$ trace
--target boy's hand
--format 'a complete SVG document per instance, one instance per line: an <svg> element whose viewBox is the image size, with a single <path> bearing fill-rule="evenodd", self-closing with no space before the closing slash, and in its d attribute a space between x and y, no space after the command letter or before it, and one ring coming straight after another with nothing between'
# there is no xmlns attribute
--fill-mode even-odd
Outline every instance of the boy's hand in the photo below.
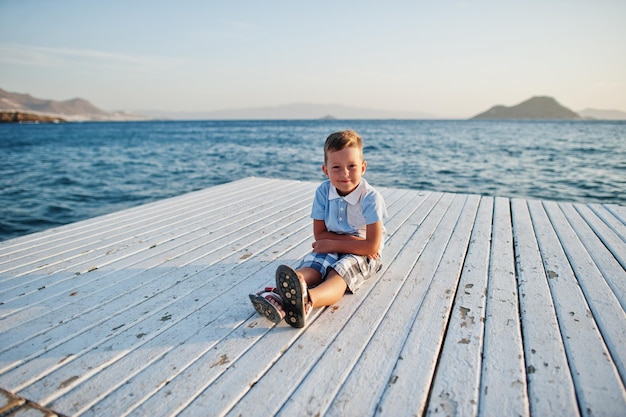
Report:
<svg viewBox="0 0 626 417"><path fill-rule="evenodd" d="M330 253L335 252L337 251L333 249L333 245L334 241L329 239L321 239L323 240L318 240L313 242L312 244L313 252L318 253Z"/></svg>

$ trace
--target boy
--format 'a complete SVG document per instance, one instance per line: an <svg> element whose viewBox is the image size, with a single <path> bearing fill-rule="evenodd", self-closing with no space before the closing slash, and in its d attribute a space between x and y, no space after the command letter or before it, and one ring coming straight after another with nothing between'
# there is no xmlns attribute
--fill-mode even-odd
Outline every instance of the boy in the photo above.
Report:
<svg viewBox="0 0 626 417"><path fill-rule="evenodd" d="M279 266L276 272L276 288L269 287L258 293L249 296L253 305L258 313L277 323L283 318L293 327L305 327L307 317L312 308L331 305L341 299L347 290L354 292L363 282L381 269L381 253L384 243L384 229L382 220L386 213L385 203L381 195L362 178L367 164L363 157L362 138L352 129L331 134L326 140L324 148L324 163L322 170L328 179L318 186L312 209L314 239L312 253L305 256L296 270L284 265Z"/></svg>

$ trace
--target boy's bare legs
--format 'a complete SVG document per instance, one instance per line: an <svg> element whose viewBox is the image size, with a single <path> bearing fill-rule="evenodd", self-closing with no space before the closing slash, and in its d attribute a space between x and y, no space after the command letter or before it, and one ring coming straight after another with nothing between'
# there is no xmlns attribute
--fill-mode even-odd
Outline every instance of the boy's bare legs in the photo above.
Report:
<svg viewBox="0 0 626 417"><path fill-rule="evenodd" d="M301 268L296 270L296 272L306 283L308 287L319 285L322 281L322 277L320 272L313 268L307 267Z"/></svg>
<svg viewBox="0 0 626 417"><path fill-rule="evenodd" d="M316 270L312 268L303 268L296 271L306 282L308 287L316 286L307 290L313 307L329 306L340 300L344 295L347 288L347 285L341 276L333 269L329 269L327 275L326 279L322 282L321 274Z"/></svg>

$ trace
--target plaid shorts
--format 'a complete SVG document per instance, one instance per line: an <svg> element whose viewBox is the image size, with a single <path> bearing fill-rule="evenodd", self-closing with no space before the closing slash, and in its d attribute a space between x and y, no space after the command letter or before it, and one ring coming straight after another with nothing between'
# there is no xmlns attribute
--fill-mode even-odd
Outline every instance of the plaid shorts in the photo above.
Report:
<svg viewBox="0 0 626 417"><path fill-rule="evenodd" d="M381 258L375 259L364 256L349 254L325 253L310 253L305 256L298 267L298 269L306 267L316 269L322 276L323 281L327 274L329 268L334 269L345 281L349 290L354 292L368 279L381 270L382 266Z"/></svg>

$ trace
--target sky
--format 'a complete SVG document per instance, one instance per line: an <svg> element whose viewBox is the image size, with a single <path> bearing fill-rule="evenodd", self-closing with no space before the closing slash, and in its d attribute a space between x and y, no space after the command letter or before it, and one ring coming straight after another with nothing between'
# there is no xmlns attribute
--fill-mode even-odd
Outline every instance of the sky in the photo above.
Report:
<svg viewBox="0 0 626 417"><path fill-rule="evenodd" d="M535 95L550 96L575 112L588 108L626 110L626 0L539 0L287 1L185 1L0 0L0 89L58 101L81 97L105 111L144 110L200 112L301 103L333 104L393 111L413 111L446 118L468 118L497 105L513 106Z"/></svg>

